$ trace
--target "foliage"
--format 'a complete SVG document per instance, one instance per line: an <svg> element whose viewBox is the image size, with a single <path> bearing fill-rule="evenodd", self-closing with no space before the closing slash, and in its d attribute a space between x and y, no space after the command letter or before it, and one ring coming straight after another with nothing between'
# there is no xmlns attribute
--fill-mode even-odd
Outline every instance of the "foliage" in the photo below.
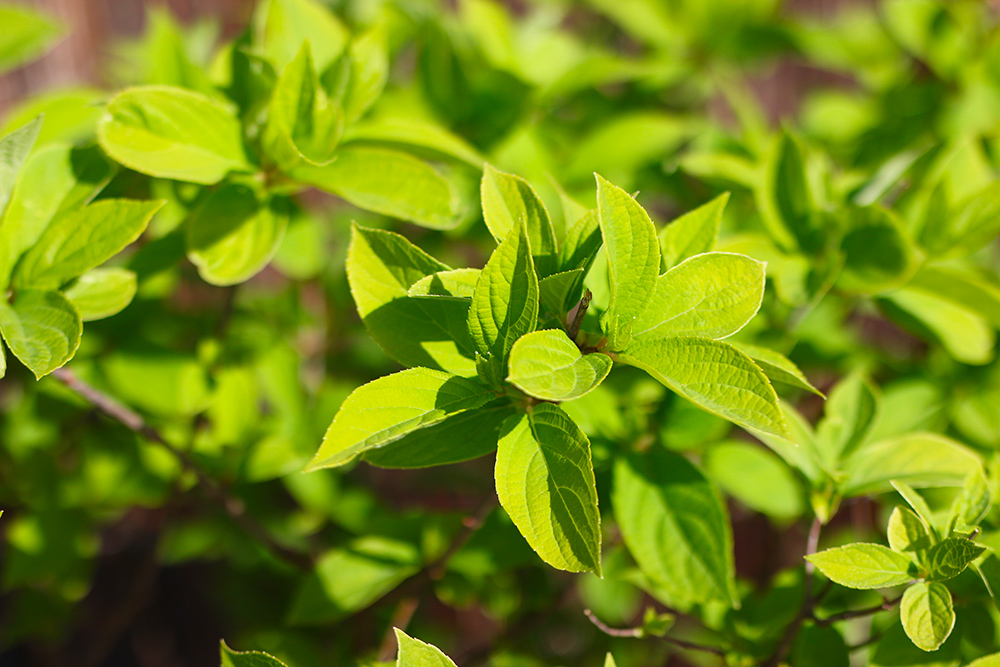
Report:
<svg viewBox="0 0 1000 667"><path fill-rule="evenodd" d="M845 5L823 21L778 0L701 0L555 3L261 0L244 30L227 42L211 22L182 26L166 10L150 10L144 36L116 46L107 89L56 88L7 110L0 131L0 529L3 536L0 659L107 664L139 643L139 612L179 575L199 581L190 609L216 605L205 646L174 628L182 664L265 665L458 665L649 665L678 657L689 665L994 665L1000 655L1000 481L999 247L997 10L976 0L897 0ZM66 29L20 5L0 4L0 70L39 59ZM764 78L801 64L851 81L802 92L800 112L779 122L755 92Z"/></svg>

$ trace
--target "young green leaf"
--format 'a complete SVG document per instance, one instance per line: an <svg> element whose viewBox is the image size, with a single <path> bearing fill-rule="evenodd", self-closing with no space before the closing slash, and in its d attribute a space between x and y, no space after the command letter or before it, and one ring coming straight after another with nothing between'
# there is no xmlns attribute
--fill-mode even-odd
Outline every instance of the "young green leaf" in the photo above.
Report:
<svg viewBox="0 0 1000 667"><path fill-rule="evenodd" d="M407 153L382 148L352 146L339 149L334 161L322 167L303 164L294 169L291 175L301 181L337 195L359 208L406 220L431 229L452 229L459 221L458 199L449 181L427 163Z"/></svg>
<svg viewBox="0 0 1000 667"><path fill-rule="evenodd" d="M951 595L945 586L936 582L920 582L908 588L904 593L900 609L900 614L903 627L907 635L917 647L925 651L935 651L940 647L951 633L956 620Z"/></svg>
<svg viewBox="0 0 1000 667"><path fill-rule="evenodd" d="M295 59L285 68L275 86L268 109L268 118L263 140L265 149L283 171L289 171L302 160L314 165L323 165L332 161L343 127L343 114L339 106L330 102L322 89L310 55L309 44L304 44Z"/></svg>
<svg viewBox="0 0 1000 667"><path fill-rule="evenodd" d="M276 200L263 201L248 186L226 183L212 191L202 205L193 212L185 224L185 240L188 256L206 282L216 285L232 285L246 281L264 268L277 251L288 224L288 217Z"/></svg>
<svg viewBox="0 0 1000 667"><path fill-rule="evenodd" d="M372 336L388 355L407 366L430 366L461 375L475 375L474 347L466 326L469 310L468 302L451 299L432 299L408 296L408 289L420 279L440 271L449 271L449 267L429 256L399 234L354 226L347 258L348 281L359 313Z"/></svg>
<svg viewBox="0 0 1000 667"><path fill-rule="evenodd" d="M604 664L604 667L617 667L614 659L610 651L606 656Z"/></svg>
<svg viewBox="0 0 1000 667"><path fill-rule="evenodd" d="M497 492L500 502L529 544L544 561L557 568L574 572L589 571L600 576L601 535L600 518L589 440L571 418L556 405L538 404L528 413L509 417L501 427L495 474Z"/></svg>
<svg viewBox="0 0 1000 667"><path fill-rule="evenodd" d="M1000 667L1000 653L996 653L981 657L969 663L967 667Z"/></svg>
<svg viewBox="0 0 1000 667"><path fill-rule="evenodd" d="M82 331L82 322L74 307L61 293L52 291L23 290L18 292L15 302L11 305L0 299L0 332L11 351L38 379L60 367L72 358L78 348Z"/></svg>
<svg viewBox="0 0 1000 667"><path fill-rule="evenodd" d="M841 460L845 459L855 452L864 442L877 420L881 398L861 373L855 372L843 379L832 391L826 405L825 415L818 425L816 431L820 452L829 467L835 468Z"/></svg>
<svg viewBox="0 0 1000 667"><path fill-rule="evenodd" d="M968 475L964 481L962 491L952 505L949 523L950 528L964 530L979 525L989 511L992 505L992 499L989 481L981 468L975 470Z"/></svg>
<svg viewBox="0 0 1000 667"><path fill-rule="evenodd" d="M580 268L584 269L584 274L588 271L603 243L598 210L594 209L588 212L567 228L565 237L559 249L559 267L564 271Z"/></svg>
<svg viewBox="0 0 1000 667"><path fill-rule="evenodd" d="M865 543L856 543L826 550L806 556L823 574L833 581L849 588L862 589L886 588L909 582L917 576L917 565L908 557L881 545Z"/></svg>
<svg viewBox="0 0 1000 667"><path fill-rule="evenodd" d="M728 337L746 325L759 309L763 298L765 279L765 265L744 255L712 252L691 257L669 270L657 279L655 293L646 309L635 320L631 334L637 341L676 336L696 336L716 339Z"/></svg>
<svg viewBox="0 0 1000 667"><path fill-rule="evenodd" d="M437 297L450 297L458 299L472 299L474 292L475 286L478 281L481 270L468 268L443 271L439 271L420 279L411 285L407 294L412 297L426 296Z"/></svg>
<svg viewBox="0 0 1000 667"><path fill-rule="evenodd" d="M511 348L517 339L535 329L539 304L538 280L533 263L526 225L522 222L515 225L493 253L481 273L474 292L468 318L468 329L480 358L478 363L480 378L497 389L507 375L507 362Z"/></svg>
<svg viewBox="0 0 1000 667"><path fill-rule="evenodd" d="M307 470L343 465L365 451L386 445L415 430L435 424L454 414L483 405L494 397L492 392L477 381L425 368L412 368L379 378L357 389L345 400L326 433L321 446Z"/></svg>
<svg viewBox="0 0 1000 667"><path fill-rule="evenodd" d="M927 527L933 539L936 540L938 536L937 531L933 523L933 515L929 507L923 497L918 494L913 488L904 482L897 480L892 480L890 484L904 499L916 513Z"/></svg>
<svg viewBox="0 0 1000 667"><path fill-rule="evenodd" d="M77 310L83 322L103 319L116 314L129 305L134 297L137 289L137 277L133 271L119 268L96 268L84 273L65 290L64 294Z"/></svg>
<svg viewBox="0 0 1000 667"><path fill-rule="evenodd" d="M0 140L0 217L3 216L9 202L22 167L36 141L42 125L42 117L38 117L22 127L9 133Z"/></svg>
<svg viewBox="0 0 1000 667"><path fill-rule="evenodd" d="M523 220L526 225L535 266L539 276L545 278L557 270L557 247L554 230L548 213L543 202L529 183L520 177L502 172L487 164L481 182L481 200L485 222L498 243L508 236L512 229Z"/></svg>
<svg viewBox="0 0 1000 667"><path fill-rule="evenodd" d="M539 281L540 303L548 313L561 321L564 315L572 309L580 299L583 280L583 269L575 269L554 274L543 278Z"/></svg>
<svg viewBox="0 0 1000 667"><path fill-rule="evenodd" d="M48 49L63 32L63 28L47 16L24 6L5 4L0 7L0 23L4 28L0 35L0 73L40 56Z"/></svg>
<svg viewBox="0 0 1000 667"><path fill-rule="evenodd" d="M250 169L242 143L242 130L234 109L229 105L195 92L168 86L144 86L127 89L113 98L98 127L98 137L102 148L114 159L133 170L159 177L205 184L216 184L231 171L246 171Z"/></svg>
<svg viewBox="0 0 1000 667"><path fill-rule="evenodd" d="M985 552L986 548L977 544L963 537L948 537L929 548L923 559L925 565L928 571L927 580L943 581L950 579L964 571L969 564Z"/></svg>
<svg viewBox="0 0 1000 667"><path fill-rule="evenodd" d="M825 399L825 395L813 386L798 367L785 356L771 349L736 341L729 341L730 344L751 358L764 372L771 381L778 381L813 393Z"/></svg>
<svg viewBox="0 0 1000 667"><path fill-rule="evenodd" d="M107 199L98 201L59 219L47 228L34 246L25 253L15 268L13 283L17 288L54 289L108 260L138 238L146 228L152 217L164 204L163 200L139 201L116 199Z"/></svg>
<svg viewBox="0 0 1000 667"><path fill-rule="evenodd" d="M116 166L95 146L78 148L63 144L53 144L36 150L25 163L20 177L25 186L16 189L11 199L0 229L0 287L6 287L15 263L25 251L34 245L54 220L87 204L106 186L116 172ZM35 184L45 184L41 188Z"/></svg>
<svg viewBox="0 0 1000 667"><path fill-rule="evenodd" d="M471 409L449 416L439 423L408 433L399 439L378 448L365 451L363 455L364 460L372 465L387 468L421 468L452 464L480 457L496 450L501 426L505 420L517 413L509 399L500 398L478 408Z"/></svg>
<svg viewBox="0 0 1000 667"><path fill-rule="evenodd" d="M510 352L508 381L527 394L543 400L556 401L572 400L586 394L602 382L611 369L612 361L607 355L599 353L583 354L562 330L541 330L524 335L515 342Z"/></svg>
<svg viewBox="0 0 1000 667"><path fill-rule="evenodd" d="M928 528L919 516L906 507L897 506L893 511L888 522L887 536L891 548L897 552L916 551L929 548L931 544L931 538Z"/></svg>
<svg viewBox="0 0 1000 667"><path fill-rule="evenodd" d="M661 253L661 270L667 270L695 255L712 251L719 232L723 211L730 197L729 193L724 193L707 203L683 215L667 225L659 234L659 241Z"/></svg>
<svg viewBox="0 0 1000 667"><path fill-rule="evenodd" d="M701 338L664 338L636 341L618 358L624 362L642 369L671 389L705 409L745 428L755 429L787 438L787 431L776 393L761 369L746 355L724 342Z"/></svg>
<svg viewBox="0 0 1000 667"><path fill-rule="evenodd" d="M344 52L349 35L348 30L331 10L315 0L267 0L258 6L254 21L257 41L263 48L264 55L275 65L276 69L281 70L296 57L303 43L309 42L317 71L321 74Z"/></svg>
<svg viewBox="0 0 1000 667"><path fill-rule="evenodd" d="M658 242L654 226L645 210L626 192L597 175L597 194L599 223L608 261L610 286L610 303L608 309L601 317L601 326L608 339L609 348L614 351L625 349L631 340L634 320L645 311L656 290L660 262Z"/></svg>
<svg viewBox="0 0 1000 667"><path fill-rule="evenodd" d="M288 667L283 662L266 653L258 651L237 652L228 647L223 639L220 643L221 667Z"/></svg>
<svg viewBox="0 0 1000 667"><path fill-rule="evenodd" d="M734 581L733 542L730 525L725 506L702 472L681 455L656 447L642 456L621 457L615 462L612 501L616 520L629 550L645 574L680 604L719 602L734 606L739 604Z"/></svg>
<svg viewBox="0 0 1000 667"><path fill-rule="evenodd" d="M454 662L434 646L408 636L402 630L395 628L398 645L398 653L396 667L456 667Z"/></svg>

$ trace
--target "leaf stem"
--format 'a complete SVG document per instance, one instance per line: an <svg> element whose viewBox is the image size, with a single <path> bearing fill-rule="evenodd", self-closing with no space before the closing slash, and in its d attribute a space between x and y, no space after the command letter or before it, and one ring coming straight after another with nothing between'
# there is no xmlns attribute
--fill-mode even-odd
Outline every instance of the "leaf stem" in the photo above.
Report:
<svg viewBox="0 0 1000 667"><path fill-rule="evenodd" d="M596 617L590 609L585 609L584 613L591 622L601 631L609 636L623 638L642 638L647 637L642 628L612 628ZM687 650L706 652L725 657L725 651L721 648L698 643L668 636L658 638L679 648Z"/></svg>
<svg viewBox="0 0 1000 667"><path fill-rule="evenodd" d="M823 619L819 619L814 616L813 617L818 626L827 626L836 622L869 616L882 611L887 611L891 610L902 600L902 596L892 599L884 598L881 604L866 608L842 612Z"/></svg>
<svg viewBox="0 0 1000 667"><path fill-rule="evenodd" d="M198 485L209 499L217 505L249 536L277 557L302 570L311 571L315 565L312 555L292 548L279 542L267 530L245 511L245 506L241 500L231 495L208 475L184 452L169 442L137 413L80 379L66 367L54 370L52 375L68 388L90 403L96 411L123 425L139 436L164 448L178 460L184 470L194 475Z"/></svg>

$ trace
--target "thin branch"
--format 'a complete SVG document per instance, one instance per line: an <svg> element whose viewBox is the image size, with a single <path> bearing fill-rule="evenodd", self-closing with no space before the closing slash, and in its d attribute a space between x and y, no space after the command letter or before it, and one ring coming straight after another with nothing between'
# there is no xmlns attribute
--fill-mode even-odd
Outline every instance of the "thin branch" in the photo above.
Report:
<svg viewBox="0 0 1000 667"><path fill-rule="evenodd" d="M499 502L495 494L491 493L486 501L481 505L476 514L463 518L462 529L458 532L442 555L423 569L422 571L433 580L439 580L444 576L446 568L451 559L461 548L465 546L472 537L482 526L489 515Z"/></svg>
<svg viewBox="0 0 1000 667"><path fill-rule="evenodd" d="M839 613L823 619L815 619L817 626L827 626L837 622L869 616L882 611L887 611L891 610L902 600L902 596L893 599L883 598L883 602L879 605L874 606L857 610L851 610Z"/></svg>
<svg viewBox="0 0 1000 667"><path fill-rule="evenodd" d="M803 601L798 613L789 626L771 657L766 664L770 666L775 666L781 663L790 651L795 638L807 618L814 618L813 611L815 600L813 595L814 571L814 565L806 559L804 569L803 588ZM818 548L822 524L818 517L813 520L808 536L805 556L813 555Z"/></svg>
<svg viewBox="0 0 1000 667"><path fill-rule="evenodd" d="M313 556L280 543L260 524L245 512L245 507L241 500L232 496L205 473L187 454L170 443L154 428L145 422L140 415L80 379L70 370L64 367L56 370L51 374L68 388L90 403L96 411L125 426L139 436L164 448L178 460L184 470L194 475L198 485L209 499L217 505L249 536L279 558L303 570L310 571L314 568Z"/></svg>
<svg viewBox="0 0 1000 667"><path fill-rule="evenodd" d="M419 604L419 598L411 597L405 597L398 602L377 653L377 660L384 663L391 662L396 654L397 644L394 629L398 628L405 631Z"/></svg>
<svg viewBox="0 0 1000 667"><path fill-rule="evenodd" d="M642 628L627 628L623 629L613 628L607 625L594 615L590 609L585 609L584 613L591 622L600 630L609 636L623 638L640 638L647 637ZM655 637L682 649L705 652L725 657L725 651L721 648L697 643L669 636Z"/></svg>
<svg viewBox="0 0 1000 667"><path fill-rule="evenodd" d="M592 294L589 289L585 289L583 296L576 309L574 317L567 331L568 337L575 342L580 330L584 317L588 310L592 298Z"/></svg>

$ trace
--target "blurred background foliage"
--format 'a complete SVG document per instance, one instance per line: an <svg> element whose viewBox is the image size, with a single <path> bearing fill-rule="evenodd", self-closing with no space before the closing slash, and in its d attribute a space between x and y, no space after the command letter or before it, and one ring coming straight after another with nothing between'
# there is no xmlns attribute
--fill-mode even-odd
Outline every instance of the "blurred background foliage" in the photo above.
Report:
<svg viewBox="0 0 1000 667"><path fill-rule="evenodd" d="M586 621L584 607L612 626L641 623L643 607L664 608L627 553L612 521L605 522L605 579L555 571L541 563L498 509L442 567L430 568L492 495L492 457L427 470L386 470L364 465L300 475L342 400L359 384L399 369L366 333L348 290L344 263L351 222L399 231L451 266L481 266L494 245L478 211L481 160L530 180L563 230L593 201L593 171L635 193L660 225L728 190L720 248L768 261L768 287L762 311L739 337L787 353L824 393L859 368L879 386L880 418L867 437L875 442L914 430L945 434L991 462L1000 443L1000 365L995 360L1000 311L995 186L1000 147L1000 4L969 0L800 1L762 0L346 0L324 3L346 31L383 30L389 58L385 89L343 135L354 146L402 147L434 168L450 192L448 222L433 229L312 189L289 193L286 231L270 262L245 283L212 285L186 257L182 228L195 213L199 186L119 169L103 194L168 200L142 239L116 260L137 275L136 299L115 317L88 323L72 372L142 415L183 457L104 417L56 378L35 379L12 359L0 386L0 665L217 665L220 636L235 648L268 650L298 667L375 664L393 657L392 624L440 647L460 665L598 665L609 648L620 666L718 664L718 659L659 642L609 638ZM823 494L768 449L637 373L621 370L591 395L565 406L592 440L601 508L608 512L612 452L637 442L680 452L699 462L728 500L743 607L739 612L702 608L677 620L678 635L696 639L722 635L735 645L734 664L750 664L772 654L803 593L801 558L813 512L829 512L823 545L881 538L888 515L884 483L860 494ZM131 85L172 85L234 100L248 128L257 112L252 84L243 98L225 60L247 42L257 4L240 0L42 0L20 4L52 17L17 34L0 18L0 135L46 113L36 152L61 142L91 145L104 105L116 91ZM993 605L969 594L947 655L913 656L890 619L870 630L879 641L852 652L854 664L956 664L997 649L1000 616ZM848 646L868 638L870 619L828 636L803 639L789 653L794 665L848 665ZM242 515L314 563L302 568L239 528ZM781 397L814 423L825 411L820 397L781 385ZM995 512L986 519L984 542L999 544ZM955 491L945 488L927 496L944 507ZM842 590L825 599L831 610L847 605Z"/></svg>

